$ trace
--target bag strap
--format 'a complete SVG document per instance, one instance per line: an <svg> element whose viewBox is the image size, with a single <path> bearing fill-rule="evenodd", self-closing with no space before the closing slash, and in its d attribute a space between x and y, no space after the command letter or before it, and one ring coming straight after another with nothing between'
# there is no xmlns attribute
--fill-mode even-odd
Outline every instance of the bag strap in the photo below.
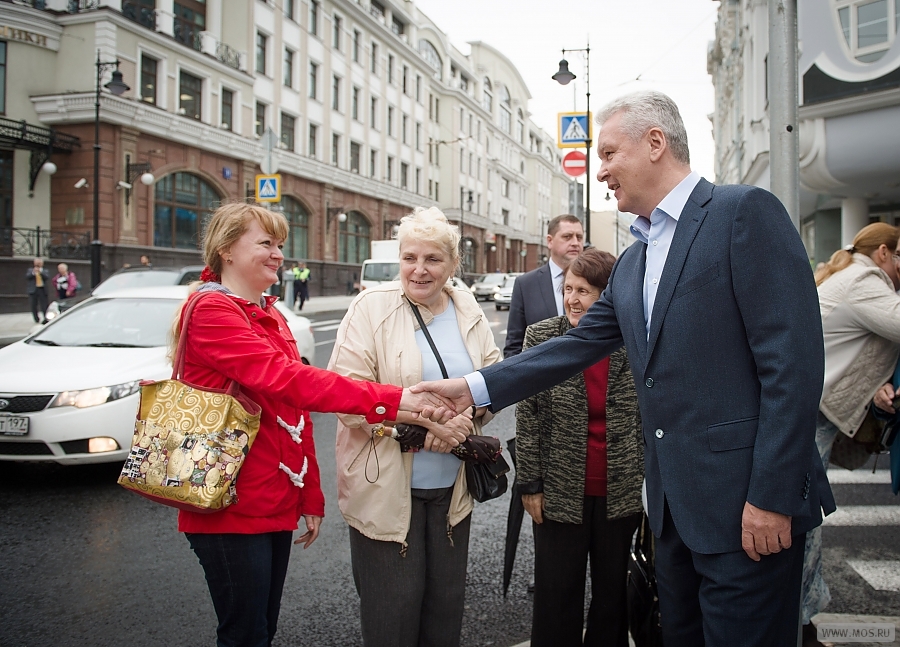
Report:
<svg viewBox="0 0 900 647"><path fill-rule="evenodd" d="M421 329L433 352L438 363L444 379L449 379L448 373L431 335L425 324L418 308L409 298L404 295L412 310L419 324Z"/></svg>
<svg viewBox="0 0 900 647"><path fill-rule="evenodd" d="M187 341L187 327L189 319L194 309L199 301L202 297L198 295L188 301L181 316L182 320L181 331L173 363L173 371L171 379L178 380L183 378ZM232 379L227 386L226 393L234 398L240 392L240 386L236 381ZM244 311L240 310L247 323L251 322Z"/></svg>

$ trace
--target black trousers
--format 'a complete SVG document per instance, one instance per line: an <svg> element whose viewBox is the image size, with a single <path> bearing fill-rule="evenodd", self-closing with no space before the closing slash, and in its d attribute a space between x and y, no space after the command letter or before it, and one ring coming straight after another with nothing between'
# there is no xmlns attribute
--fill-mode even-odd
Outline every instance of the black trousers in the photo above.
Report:
<svg viewBox="0 0 900 647"><path fill-rule="evenodd" d="M299 301L299 309L302 309L305 301L309 300L308 282L300 281L294 281L294 294L295 302Z"/></svg>
<svg viewBox="0 0 900 647"><path fill-rule="evenodd" d="M350 545L353 576L360 599L362 639L365 647L459 647L464 603L468 546L471 514L453 528L449 537L447 519L453 487L437 489L413 489L411 517L405 556L401 555L401 544L394 542L373 540L350 527Z"/></svg>
<svg viewBox="0 0 900 647"><path fill-rule="evenodd" d="M583 644L599 647L628 647L628 638L626 607L626 588L628 557L632 539L642 517L639 513L620 519L607 520L607 498L585 496L582 524L562 523L545 518L542 524L533 523L535 548L535 587L531 647L564 647ZM588 557L590 561L592 594L584 637L584 595Z"/></svg>
<svg viewBox="0 0 900 647"><path fill-rule="evenodd" d="M35 287L34 292L29 294L30 306L34 321L37 323L44 321L46 317L46 312L48 305L48 295L46 286L41 287Z"/></svg>
<svg viewBox="0 0 900 647"><path fill-rule="evenodd" d="M793 536L791 548L772 555L762 556L760 562L755 562L742 551L710 555L693 552L682 542L666 503L662 535L656 542L656 568L664 646L672 647L796 647L798 640L800 605L800 591L804 546L804 535Z"/></svg>
<svg viewBox="0 0 900 647"><path fill-rule="evenodd" d="M216 646L221 647L270 647L276 632L282 594L290 555L292 535L290 531L254 534L207 534L185 533L203 568L218 621Z"/></svg>

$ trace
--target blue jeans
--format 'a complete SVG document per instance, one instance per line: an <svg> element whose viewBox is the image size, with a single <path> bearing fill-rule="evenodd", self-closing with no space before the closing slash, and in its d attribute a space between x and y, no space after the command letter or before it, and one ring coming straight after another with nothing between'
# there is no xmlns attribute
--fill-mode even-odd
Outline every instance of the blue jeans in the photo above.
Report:
<svg viewBox="0 0 900 647"><path fill-rule="evenodd" d="M811 623L811 618L823 610L831 600L830 592L822 574L822 528L819 526L808 532L806 538L804 555L802 589L802 623L807 624ZM841 431L819 411L816 422L816 443L820 456L827 472L831 452L836 436Z"/></svg>
<svg viewBox="0 0 900 647"><path fill-rule="evenodd" d="M267 647L271 645L276 631L282 593L290 555L292 533L287 531L259 534L208 534L186 533L186 537L203 567L218 621L216 647Z"/></svg>

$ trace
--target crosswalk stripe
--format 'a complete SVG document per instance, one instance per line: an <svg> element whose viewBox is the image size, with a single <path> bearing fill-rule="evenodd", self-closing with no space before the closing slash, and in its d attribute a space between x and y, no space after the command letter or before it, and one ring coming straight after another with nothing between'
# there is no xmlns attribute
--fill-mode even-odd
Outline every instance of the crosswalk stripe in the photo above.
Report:
<svg viewBox="0 0 900 647"><path fill-rule="evenodd" d="M869 484L888 485L891 483L891 479L889 470L876 470L873 474L872 470L860 469L852 471L833 467L827 471L828 480L832 484Z"/></svg>
<svg viewBox="0 0 900 647"><path fill-rule="evenodd" d="M324 332L329 331L336 330L340 327L340 323L335 323L329 325L321 326L317 327L313 325L313 330L316 332Z"/></svg>
<svg viewBox="0 0 900 647"><path fill-rule="evenodd" d="M888 560L848 560L847 563L877 591L887 591L900 592L900 561Z"/></svg>
<svg viewBox="0 0 900 647"><path fill-rule="evenodd" d="M343 320L339 319L330 319L328 320L324 320L311 322L311 325L314 329L320 326L324 326L332 324L339 323Z"/></svg>
<svg viewBox="0 0 900 647"><path fill-rule="evenodd" d="M841 506L833 513L824 519L823 526L858 526L862 527L881 526L900 526L900 506L862 506Z"/></svg>

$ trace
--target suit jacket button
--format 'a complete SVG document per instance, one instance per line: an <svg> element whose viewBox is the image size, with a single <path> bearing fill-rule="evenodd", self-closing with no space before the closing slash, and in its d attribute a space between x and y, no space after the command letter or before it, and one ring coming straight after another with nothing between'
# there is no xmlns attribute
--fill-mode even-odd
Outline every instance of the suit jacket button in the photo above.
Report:
<svg viewBox="0 0 900 647"><path fill-rule="evenodd" d="M646 387L648 388L652 388L654 383L654 381L653 379L648 377L645 382Z"/></svg>
<svg viewBox="0 0 900 647"><path fill-rule="evenodd" d="M661 429L656 429L655 434L656 438L661 439L665 436L664 431Z"/></svg>

